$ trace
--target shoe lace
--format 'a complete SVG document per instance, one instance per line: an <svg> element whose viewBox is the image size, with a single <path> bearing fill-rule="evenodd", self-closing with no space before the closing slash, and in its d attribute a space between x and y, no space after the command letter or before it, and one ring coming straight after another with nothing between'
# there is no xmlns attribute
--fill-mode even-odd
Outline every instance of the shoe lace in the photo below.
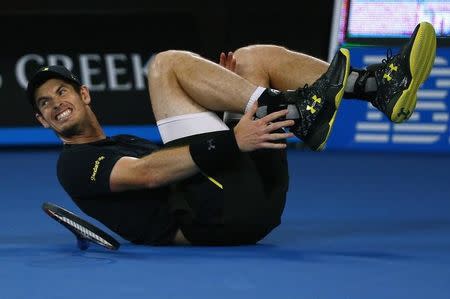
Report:
<svg viewBox="0 0 450 299"><path fill-rule="evenodd" d="M303 88L299 88L296 92L301 96L307 99L309 99L312 95L316 94L325 87L329 85L329 79L324 75L323 75L311 85L307 84L304 85Z"/></svg>
<svg viewBox="0 0 450 299"><path fill-rule="evenodd" d="M393 90L391 86L386 85L382 85L378 87L378 94L383 96L378 96L374 98L371 102L374 106L383 111L385 111L389 100L391 97L392 90ZM386 52L386 58L381 61L381 66L375 70L378 77L383 77L383 74L390 73L389 69L389 65L392 63L397 64L400 57L401 53L394 55L392 54L392 50L390 47ZM400 68L399 70L396 74L401 74Z"/></svg>
<svg viewBox="0 0 450 299"><path fill-rule="evenodd" d="M296 99L292 98L292 104L295 104L300 115L301 116L297 122L295 130L297 132L297 136L307 136L312 124L319 113L312 114L307 112L308 107L317 109L318 112L324 104L323 100L320 102L316 103L317 98L322 96L324 90L329 86L330 82L329 78L324 74L311 85L310 84L306 84L301 88L296 89L295 92L297 96ZM300 97L301 101L297 101Z"/></svg>
<svg viewBox="0 0 450 299"><path fill-rule="evenodd" d="M300 96L304 98L311 92L310 89L309 84L305 84L302 88L298 88L296 91L296 93Z"/></svg>
<svg viewBox="0 0 450 299"><path fill-rule="evenodd" d="M317 87L313 85L306 84L301 88L297 89L296 92L299 97L303 99L305 99L304 105L310 104L308 103L312 100L310 100L313 96L313 95L317 93Z"/></svg>
<svg viewBox="0 0 450 299"><path fill-rule="evenodd" d="M392 54L392 49L390 48L388 48L386 52L386 58L382 59L382 61L381 63L385 66L389 65L392 62L398 60L400 53L399 53L395 55Z"/></svg>

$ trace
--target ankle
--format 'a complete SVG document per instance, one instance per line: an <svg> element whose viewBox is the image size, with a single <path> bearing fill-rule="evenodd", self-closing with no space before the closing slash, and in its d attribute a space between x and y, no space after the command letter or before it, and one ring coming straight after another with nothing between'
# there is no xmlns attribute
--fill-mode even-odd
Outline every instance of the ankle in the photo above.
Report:
<svg viewBox="0 0 450 299"><path fill-rule="evenodd" d="M362 100L369 101L373 100L376 95L377 85L375 77L373 71L366 69L360 69L352 68L348 78L343 97L347 99L357 99Z"/></svg>

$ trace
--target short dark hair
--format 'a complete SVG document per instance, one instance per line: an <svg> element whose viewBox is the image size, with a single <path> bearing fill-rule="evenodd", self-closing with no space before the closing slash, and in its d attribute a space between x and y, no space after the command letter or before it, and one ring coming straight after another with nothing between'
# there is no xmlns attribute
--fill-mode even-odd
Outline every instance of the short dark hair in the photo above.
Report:
<svg viewBox="0 0 450 299"><path fill-rule="evenodd" d="M75 91L78 95L81 95L81 85L79 85L71 81L67 80L61 78L60 80L61 80L68 84L72 86ZM32 107L34 112L39 113L41 112L37 106L35 99L33 98L31 102Z"/></svg>
<svg viewBox="0 0 450 299"><path fill-rule="evenodd" d="M41 67L32 77L28 82L27 91L26 90L28 99L34 110L39 112L36 105L35 100L35 91L43 84L47 81L51 79L60 79L64 81L73 86L76 92L80 95L81 87L81 83L79 79L71 72L63 66L57 65Z"/></svg>

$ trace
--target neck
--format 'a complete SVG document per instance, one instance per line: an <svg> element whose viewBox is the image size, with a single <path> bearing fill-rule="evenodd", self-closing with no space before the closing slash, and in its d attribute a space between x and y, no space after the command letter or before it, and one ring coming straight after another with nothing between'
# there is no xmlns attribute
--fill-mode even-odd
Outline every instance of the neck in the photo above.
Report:
<svg viewBox="0 0 450 299"><path fill-rule="evenodd" d="M107 137L106 136L101 128L97 131L94 131L84 132L81 134L73 135L69 137L61 136L60 137L64 144L80 144L93 142L105 139Z"/></svg>

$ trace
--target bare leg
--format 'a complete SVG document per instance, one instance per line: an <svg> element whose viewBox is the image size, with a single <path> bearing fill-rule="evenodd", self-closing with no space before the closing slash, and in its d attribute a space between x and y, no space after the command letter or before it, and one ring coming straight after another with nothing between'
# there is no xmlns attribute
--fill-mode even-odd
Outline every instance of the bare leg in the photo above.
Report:
<svg viewBox="0 0 450 299"><path fill-rule="evenodd" d="M222 67L195 54L184 51L176 51L172 50L157 54L150 65L149 70L149 89L152 106L156 121L166 118L181 115L208 111L231 111L240 112L244 111L247 102L257 86L234 73Z"/></svg>
<svg viewBox="0 0 450 299"><path fill-rule="evenodd" d="M253 45L236 50L234 54L237 62L236 69L236 73L256 85L282 90L295 89L302 87L306 84L311 84L319 78L327 69L330 64L311 56L289 50L281 46L269 45Z"/></svg>
<svg viewBox="0 0 450 299"><path fill-rule="evenodd" d="M235 53L237 61L236 74L222 67L191 52L171 50L159 53L154 58L149 68L149 90L154 114L157 121L174 116L209 111L226 111L242 113L245 108L247 102L257 86L271 87L280 90L295 89L304 85L313 83L328 67L327 63L311 56L291 51L283 47L272 45L255 45L238 49Z"/></svg>
<svg viewBox="0 0 450 299"><path fill-rule="evenodd" d="M237 62L235 72L242 77L259 86L268 87L284 91L289 89L293 90L302 87L306 84L311 84L317 80L327 69L329 64L314 57L297 52L291 51L283 47L274 45L253 45L238 49L234 53ZM237 122L243 114L235 113L227 111L224 115L224 121L229 124Z"/></svg>

